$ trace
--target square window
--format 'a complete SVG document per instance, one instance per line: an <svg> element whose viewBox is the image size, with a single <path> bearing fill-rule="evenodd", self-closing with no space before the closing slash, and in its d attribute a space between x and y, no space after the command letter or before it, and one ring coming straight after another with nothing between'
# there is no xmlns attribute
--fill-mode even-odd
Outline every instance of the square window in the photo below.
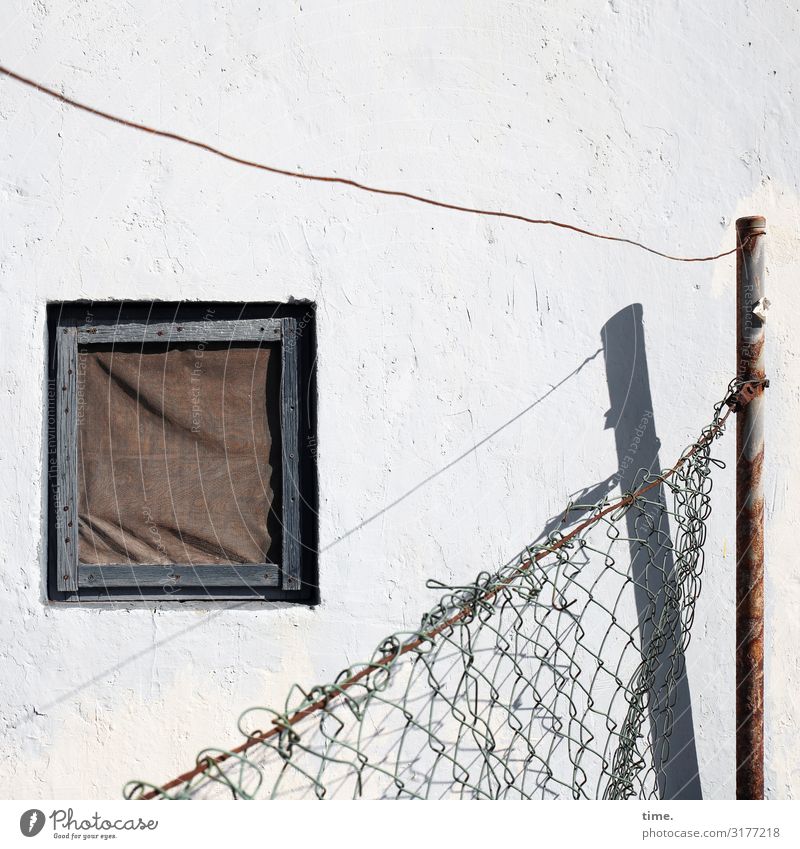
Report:
<svg viewBox="0 0 800 849"><path fill-rule="evenodd" d="M49 305L49 326L51 333L49 434L50 522L50 595L57 600L156 599L251 599L316 601L316 483L314 441L313 305L227 304L104 304L98 306L82 303Z"/></svg>

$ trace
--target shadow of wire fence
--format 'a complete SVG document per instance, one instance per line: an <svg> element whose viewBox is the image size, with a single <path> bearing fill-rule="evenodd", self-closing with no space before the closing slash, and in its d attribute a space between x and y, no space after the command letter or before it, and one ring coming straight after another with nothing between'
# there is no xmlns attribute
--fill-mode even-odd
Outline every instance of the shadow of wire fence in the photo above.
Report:
<svg viewBox="0 0 800 849"><path fill-rule="evenodd" d="M524 798L668 798L680 788L670 788L667 778L679 685L685 674L684 655L700 590L713 467L723 464L711 457L712 443L722 434L727 416L720 402L710 425L672 468L654 473L642 470L639 488L614 501L569 505L558 527L495 574L481 573L473 584L456 588L428 582L445 593L413 633L392 634L378 646L369 662L344 669L333 683L304 690L295 685L282 709L252 708L239 719L242 742L233 750L207 749L198 755L196 768L164 785L132 780L124 789L127 798ZM660 580L652 580L658 569L670 569ZM672 525L672 538L662 528Z"/></svg>

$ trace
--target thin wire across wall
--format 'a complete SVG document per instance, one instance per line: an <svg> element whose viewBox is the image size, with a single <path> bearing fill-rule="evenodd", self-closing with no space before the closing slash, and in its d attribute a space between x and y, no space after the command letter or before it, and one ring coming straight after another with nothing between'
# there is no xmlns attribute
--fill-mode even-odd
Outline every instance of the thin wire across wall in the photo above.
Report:
<svg viewBox="0 0 800 849"><path fill-rule="evenodd" d="M500 210L478 208L416 194L407 191L369 185L353 179L331 175L320 175L291 170L249 159L221 150L211 144L115 115L77 100L1 65L0 73L63 104L122 126L188 145L237 164L277 175L305 181L336 184L372 194L399 198L443 209L474 215L519 221L527 224L555 227L593 238L631 245L665 259L678 262L695 263L710 262L734 254L737 248L706 256L677 256L652 248L632 238L595 231L554 219L534 217L524 214Z"/></svg>

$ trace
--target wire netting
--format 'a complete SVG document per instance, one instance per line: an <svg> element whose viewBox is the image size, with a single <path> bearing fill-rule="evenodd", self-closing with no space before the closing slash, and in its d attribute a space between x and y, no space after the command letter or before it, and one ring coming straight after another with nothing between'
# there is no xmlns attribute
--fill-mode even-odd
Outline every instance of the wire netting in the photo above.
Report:
<svg viewBox="0 0 800 849"><path fill-rule="evenodd" d="M381 642L368 662L347 667L330 683L306 689L294 685L282 709L253 707L239 717L242 742L232 750L206 749L198 754L195 768L164 785L132 780L124 790L126 798L201 798L228 795L238 798L605 798L675 798L688 778L670 769L688 743L674 738L684 713L685 656L701 586L707 523L711 510L712 469L723 464L712 456L713 442L722 434L735 384L716 408L712 421L672 468L656 473L640 470L636 486L616 500L569 504L551 530L496 573L483 573L464 587L427 583L444 594L412 633L394 633Z"/></svg>

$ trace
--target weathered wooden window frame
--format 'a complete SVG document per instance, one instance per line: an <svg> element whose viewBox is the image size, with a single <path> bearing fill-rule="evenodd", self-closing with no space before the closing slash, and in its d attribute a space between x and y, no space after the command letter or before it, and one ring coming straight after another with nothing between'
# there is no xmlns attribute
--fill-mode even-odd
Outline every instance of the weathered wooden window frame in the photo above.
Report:
<svg viewBox="0 0 800 849"><path fill-rule="evenodd" d="M300 529L299 458L299 386L297 320L293 317L257 319L154 322L121 321L102 324L82 324L65 317L56 323L55 356L56 521L50 527L55 536L54 557L55 576L50 578L60 600L114 600L121 597L166 600L205 599L289 600L299 595L303 584ZM157 564L86 564L79 562L78 527L78 381L78 352L94 345L164 343L172 342L280 343L281 361L280 402L280 428L282 463L281 511L282 515L281 563L217 565Z"/></svg>

